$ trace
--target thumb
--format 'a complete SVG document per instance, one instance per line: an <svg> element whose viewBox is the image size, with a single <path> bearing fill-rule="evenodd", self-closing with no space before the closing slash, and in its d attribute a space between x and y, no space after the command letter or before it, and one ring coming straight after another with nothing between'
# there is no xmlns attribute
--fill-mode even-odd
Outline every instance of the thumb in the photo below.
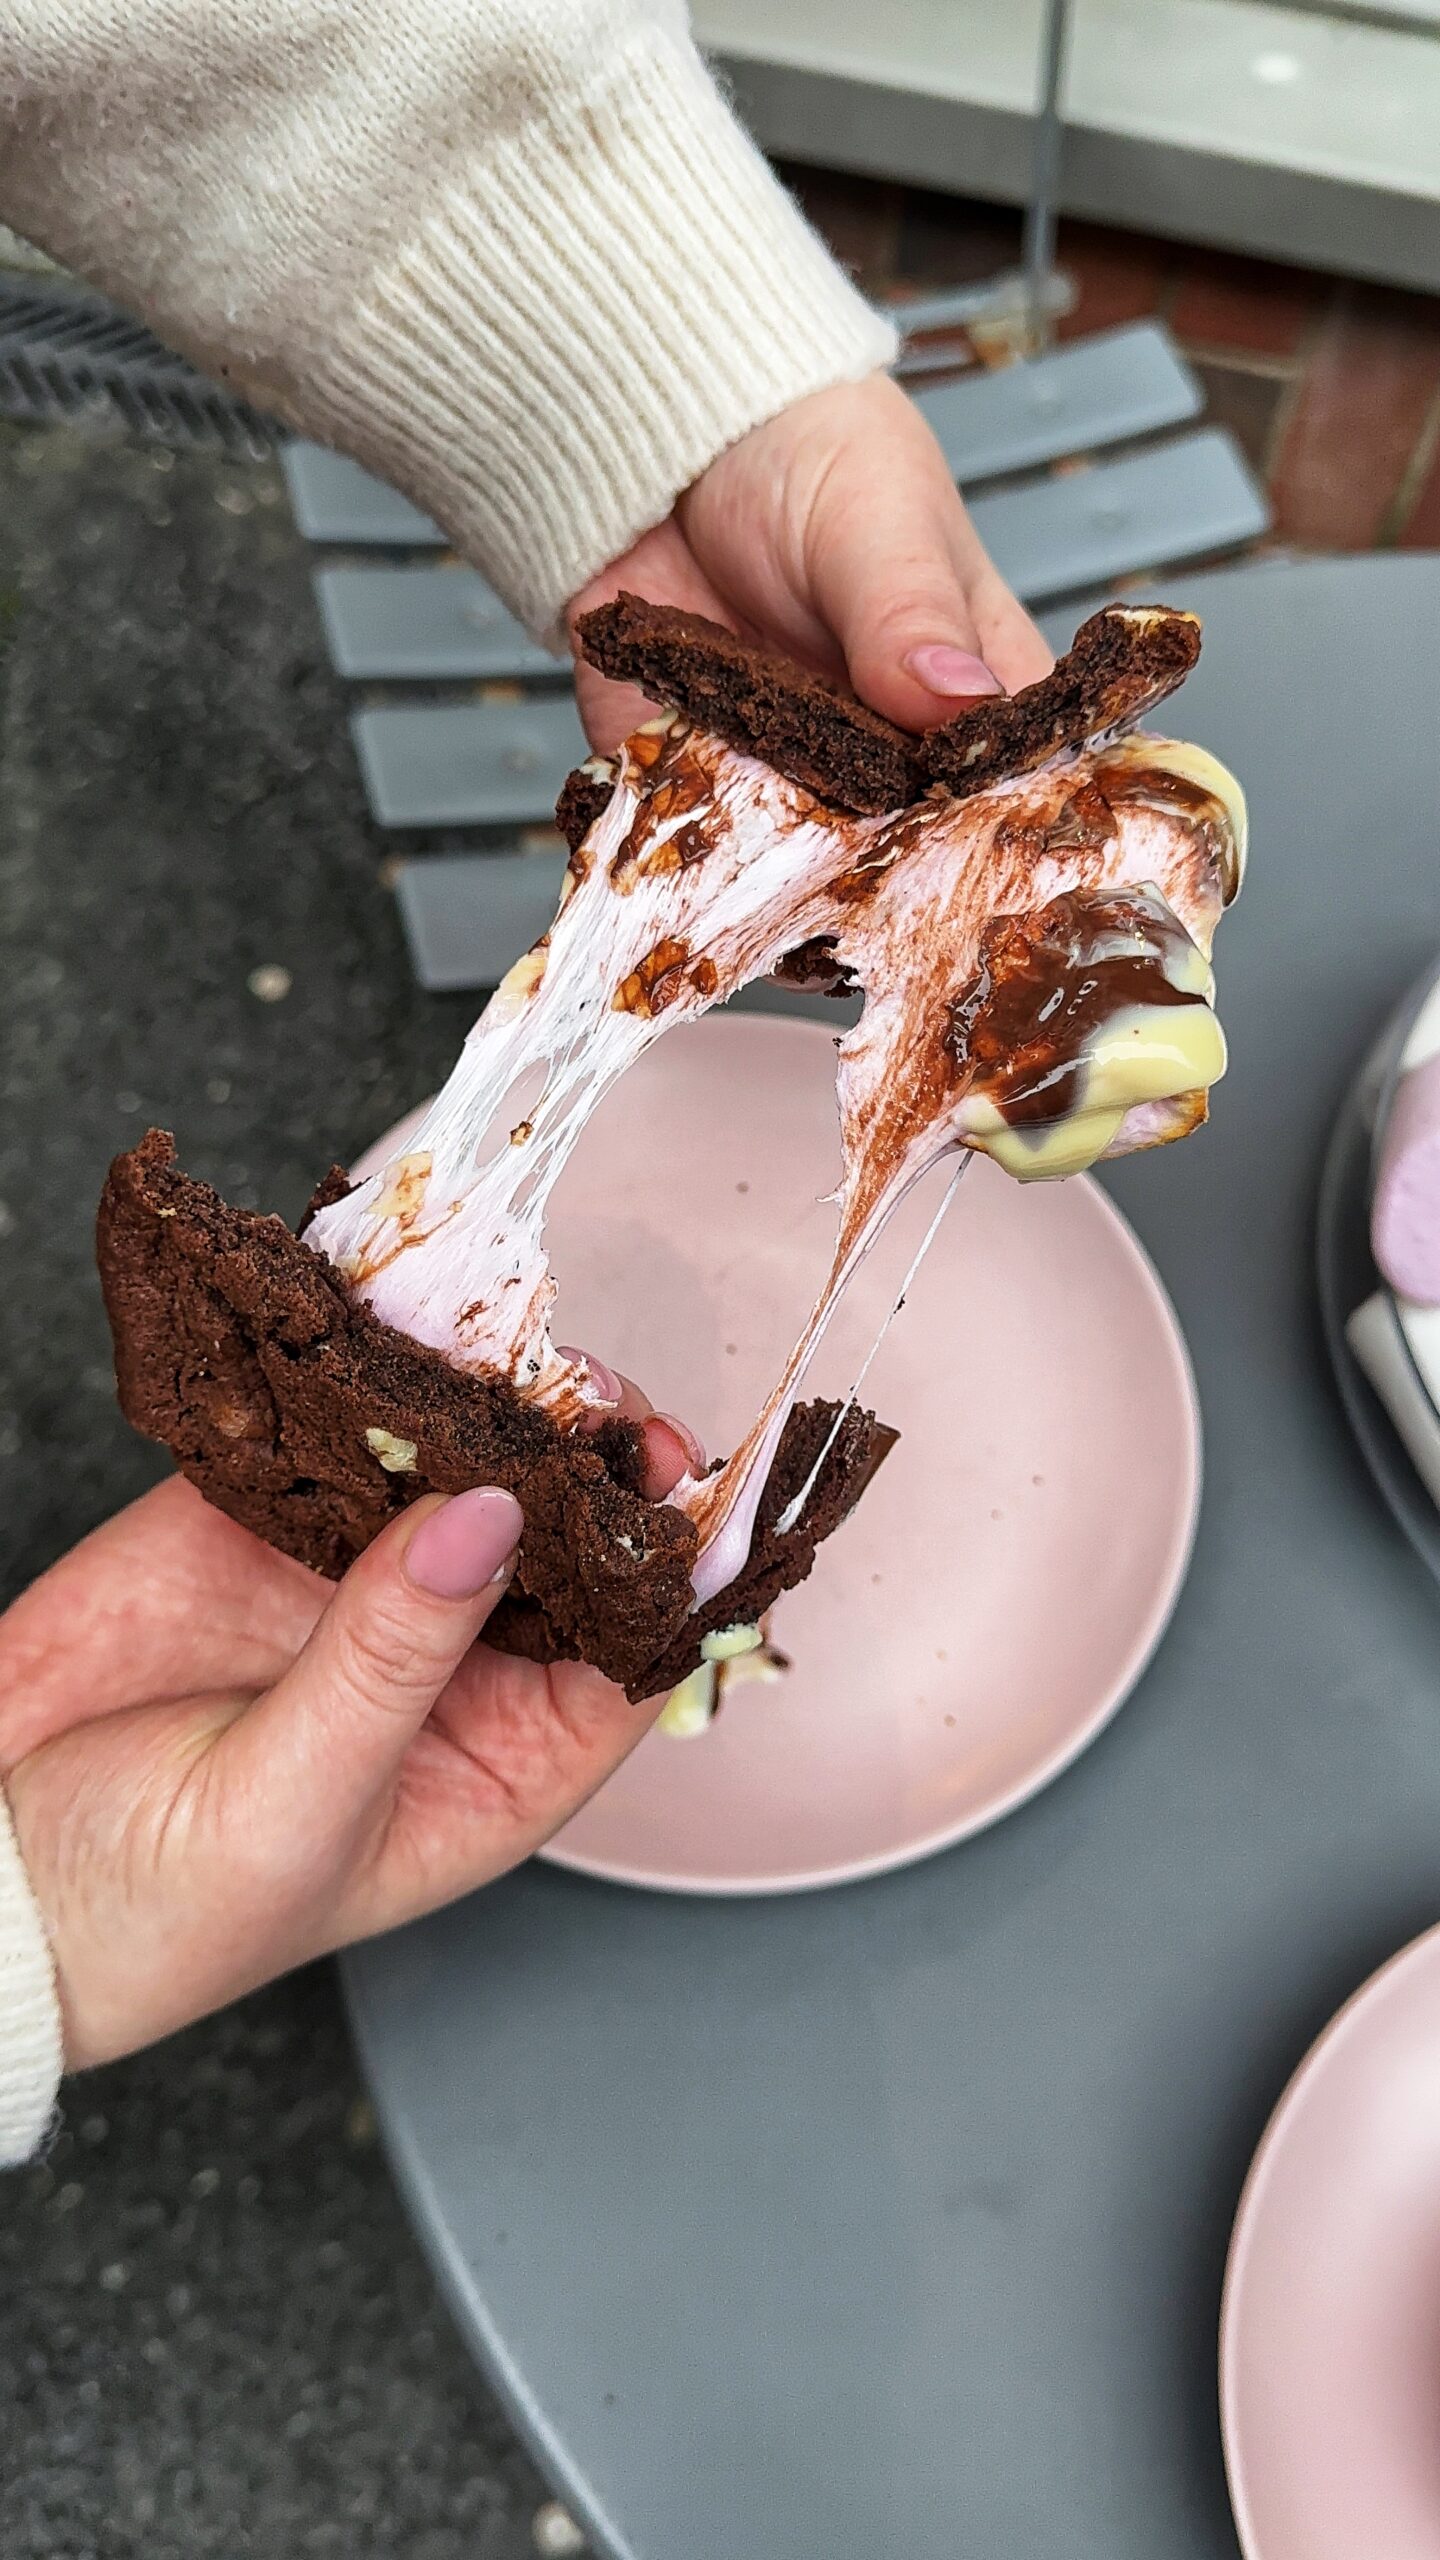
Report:
<svg viewBox="0 0 1440 2560"><path fill-rule="evenodd" d="M939 444L913 404L890 383L894 406L880 423L867 419L868 434L842 446L816 488L804 546L813 604L841 645L853 688L862 699L907 729L922 730L952 717L964 704L1035 680L1051 663L1044 642L992 566L972 526Z"/></svg>
<svg viewBox="0 0 1440 2560"><path fill-rule="evenodd" d="M626 589L653 602L675 605L723 623L732 619L726 603L699 566L675 517L642 534L628 552L608 565L569 602L566 618L576 656L575 678L578 707L592 747L601 754L611 754L635 728L655 716L657 707L635 687L607 680L579 654L577 626L582 616Z"/></svg>
<svg viewBox="0 0 1440 2560"><path fill-rule="evenodd" d="M330 1842L351 1822L365 1819L396 1775L410 1745L504 1592L512 1573L524 1516L514 1496L496 1487L418 1501L353 1563L308 1641L284 1676L232 1730L227 1742L249 1762L255 1795L283 1807L292 1826L318 1814Z"/></svg>

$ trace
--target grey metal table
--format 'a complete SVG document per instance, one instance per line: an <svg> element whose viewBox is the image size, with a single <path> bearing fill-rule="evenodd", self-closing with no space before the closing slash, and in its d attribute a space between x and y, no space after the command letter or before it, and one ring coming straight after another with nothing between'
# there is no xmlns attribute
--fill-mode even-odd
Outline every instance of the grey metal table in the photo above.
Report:
<svg viewBox="0 0 1440 2560"><path fill-rule="evenodd" d="M677 1901L592 1885L537 1868L350 1959L347 1981L362 2052L406 2195L460 2321L563 2495L606 2554L661 2560L1234 2560L1215 2415L1215 2324L1226 2239L1248 2157L1286 2077L1323 2021L1378 1960L1440 1914L1440 1624L1434 1588L1386 1513L1341 1422L1313 1311L1313 1213L1320 1156L1346 1078L1440 931L1440 561L1395 558L1244 569L1186 583L1208 632L1184 725L1235 764L1251 791L1252 882L1224 937L1221 986L1235 1063L1209 1135L1115 1174L1113 1186L1172 1289L1194 1353L1206 1422L1209 1478L1195 1567L1172 1631L1140 1692L1097 1746L1041 1799L976 1842L907 1874L840 1892L753 1905Z"/></svg>

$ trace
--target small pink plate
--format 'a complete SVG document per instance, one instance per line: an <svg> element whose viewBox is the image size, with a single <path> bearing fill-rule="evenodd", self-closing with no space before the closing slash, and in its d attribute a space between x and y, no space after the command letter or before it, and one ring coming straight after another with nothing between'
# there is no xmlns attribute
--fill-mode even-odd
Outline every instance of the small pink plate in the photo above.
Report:
<svg viewBox="0 0 1440 2560"><path fill-rule="evenodd" d="M1172 1309L1131 1232L1098 1188L1083 1180L1024 1189L982 1160L972 1167L866 1383L864 1399L903 1434L854 1516L825 1547L810 1581L779 1603L771 1633L793 1665L777 1684L739 1687L709 1730L689 1740L654 1733L543 1853L558 1864L619 1882L681 1892L758 1895L866 1877L917 1860L993 1822L1048 1782L1095 1737L1134 1684L1164 1629L1185 1576L1199 1497L1199 1430L1191 1375ZM560 1291L554 1331L639 1379L659 1407L684 1415L714 1452L733 1446L772 1383L829 1263L839 1156L832 1040L820 1023L781 1016L726 1013L670 1034L605 1099L554 1196L548 1239ZM942 1167L921 1186L851 1285L807 1390L843 1393L898 1285L948 1172Z"/></svg>
<svg viewBox="0 0 1440 2560"><path fill-rule="evenodd" d="M1221 2401L1230 2489L1245 2560L1440 2560L1440 1930L1431 1930L1385 1965L1334 2019L1291 2082L1258 2151L1243 2196L1230 2251L1221 2324Z"/></svg>

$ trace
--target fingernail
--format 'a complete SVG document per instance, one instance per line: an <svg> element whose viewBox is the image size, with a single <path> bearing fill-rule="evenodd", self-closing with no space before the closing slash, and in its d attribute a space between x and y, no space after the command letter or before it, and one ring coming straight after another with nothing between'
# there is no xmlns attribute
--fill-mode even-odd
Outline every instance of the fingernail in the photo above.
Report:
<svg viewBox="0 0 1440 2560"><path fill-rule="evenodd" d="M698 1477L704 1474L708 1463L705 1449L695 1433L684 1423L669 1413L657 1412L653 1418L667 1427L680 1443L688 1459L692 1475Z"/></svg>
<svg viewBox="0 0 1440 2560"><path fill-rule="evenodd" d="M911 650L904 662L907 670L932 693L947 698L975 697L999 694L1005 689L979 656L948 644L926 644Z"/></svg>
<svg viewBox="0 0 1440 2560"><path fill-rule="evenodd" d="M587 1371L590 1381L603 1401L616 1406L622 1401L623 1386L617 1375L593 1355L577 1348L556 1345L558 1357L577 1365L583 1365Z"/></svg>
<svg viewBox="0 0 1440 2560"><path fill-rule="evenodd" d="M405 1555L405 1571L413 1584L431 1595L447 1599L474 1598L492 1584L508 1582L523 1525L522 1508L512 1495L500 1488L482 1487L459 1492L420 1524Z"/></svg>

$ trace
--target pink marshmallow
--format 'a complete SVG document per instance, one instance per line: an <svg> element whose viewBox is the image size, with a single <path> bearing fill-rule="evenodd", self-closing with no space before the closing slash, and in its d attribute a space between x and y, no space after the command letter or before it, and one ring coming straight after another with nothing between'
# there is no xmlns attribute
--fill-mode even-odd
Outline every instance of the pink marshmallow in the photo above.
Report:
<svg viewBox="0 0 1440 2560"><path fill-rule="evenodd" d="M1372 1214L1372 1249L1380 1271L1398 1295L1425 1306L1440 1306L1440 1059L1440 1054L1405 1075L1398 1087L1384 1136Z"/></svg>

